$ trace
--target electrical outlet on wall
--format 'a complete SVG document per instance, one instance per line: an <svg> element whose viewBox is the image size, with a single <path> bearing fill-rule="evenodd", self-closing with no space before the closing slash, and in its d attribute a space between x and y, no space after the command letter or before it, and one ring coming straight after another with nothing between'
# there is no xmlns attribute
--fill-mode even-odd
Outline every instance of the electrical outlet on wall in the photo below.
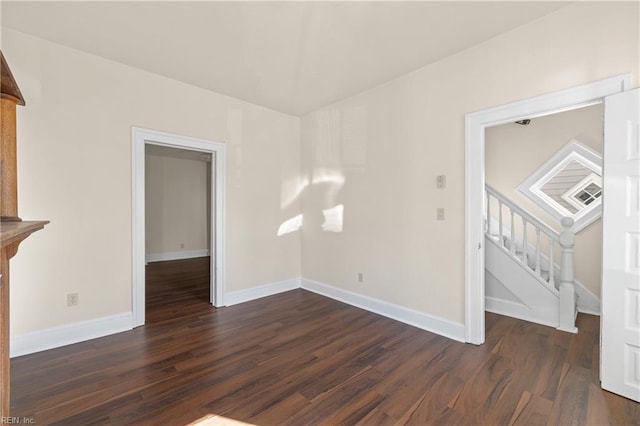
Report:
<svg viewBox="0 0 640 426"><path fill-rule="evenodd" d="M358 281L359 283L363 283L364 279L363 277L363 273L362 272L358 272Z"/></svg>
<svg viewBox="0 0 640 426"><path fill-rule="evenodd" d="M67 306L69 307L73 306L77 306L79 302L78 293L69 293L71 294L67 294Z"/></svg>
<svg viewBox="0 0 640 426"><path fill-rule="evenodd" d="M184 249L185 246L184 243L181 243L180 246L181 249Z"/></svg>
<svg viewBox="0 0 640 426"><path fill-rule="evenodd" d="M445 209L443 208L437 208L437 220L445 220Z"/></svg>

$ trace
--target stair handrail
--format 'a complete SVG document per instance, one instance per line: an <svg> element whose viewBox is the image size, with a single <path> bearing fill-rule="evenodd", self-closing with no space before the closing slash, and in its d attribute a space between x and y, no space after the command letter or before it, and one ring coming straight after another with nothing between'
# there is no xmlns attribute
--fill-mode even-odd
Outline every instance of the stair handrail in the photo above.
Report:
<svg viewBox="0 0 640 426"><path fill-rule="evenodd" d="M517 213L550 237L556 241L558 241L560 237L560 233L516 204L508 198L486 183L486 191L501 202Z"/></svg>

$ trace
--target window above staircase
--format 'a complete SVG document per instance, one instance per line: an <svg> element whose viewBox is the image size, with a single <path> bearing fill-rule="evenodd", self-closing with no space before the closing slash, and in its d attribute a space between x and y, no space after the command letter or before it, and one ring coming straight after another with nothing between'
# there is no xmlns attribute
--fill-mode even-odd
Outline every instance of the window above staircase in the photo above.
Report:
<svg viewBox="0 0 640 426"><path fill-rule="evenodd" d="M574 221L572 231L576 233L583 229L601 216L602 174L602 156L576 139L572 139L561 149L529 176L517 189L559 221L564 217L571 217Z"/></svg>

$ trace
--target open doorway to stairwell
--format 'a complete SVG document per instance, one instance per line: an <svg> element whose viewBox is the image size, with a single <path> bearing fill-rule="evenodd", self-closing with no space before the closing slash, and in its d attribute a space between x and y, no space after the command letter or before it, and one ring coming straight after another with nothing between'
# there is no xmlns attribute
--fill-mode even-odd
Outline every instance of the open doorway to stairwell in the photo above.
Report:
<svg viewBox="0 0 640 426"><path fill-rule="evenodd" d="M485 307L486 311L575 332L574 318L569 318L563 324L560 292L564 274L572 274L578 312L599 316L602 269L602 240L601 203L604 192L602 180L603 126L603 103L597 103L579 108L492 126L485 129L485 271ZM565 238L573 239L573 244L561 244L561 233ZM569 217L573 223L565 228L560 222ZM564 252L565 266L573 270L562 271ZM569 306L567 315L573 315L574 308Z"/></svg>
<svg viewBox="0 0 640 426"><path fill-rule="evenodd" d="M575 186L561 194L566 201L589 205L601 199L602 209L602 250L601 265L602 271L600 321L578 322L579 327L586 326L570 341L577 342L583 332L599 333L599 348L594 346L590 356L583 358L588 370L576 373L582 379L589 377L602 388L640 402L640 383L637 379L640 329L638 295L640 291L640 220L640 88L632 89L630 73L465 115L466 116L465 157L465 337L467 342L482 345L485 341L485 316L495 315L485 312L485 254L497 240L485 241L489 222L484 219L487 214L485 179L485 135L491 127L523 120L536 120L542 117L603 103L604 115L604 128L602 166L602 186L594 176L587 177ZM576 310L573 273L564 274L572 268L563 268L559 292L560 303L558 316L563 329L573 329ZM570 232L564 232L559 236L563 247L562 263L572 263L571 249L576 240ZM526 191L533 188L546 197L550 194L542 188L548 181L536 176L520 187ZM510 253L511 247L505 252L505 239L498 234L498 253ZM519 335L536 336L535 331L527 333L523 330ZM574 221L569 219L563 224L570 228ZM535 327L545 327L533 323L520 321ZM516 238L509 233L509 238L517 243ZM581 226L590 223L588 218ZM521 247L528 247L522 240ZM533 262L538 263L537 254ZM554 260L555 254L548 257Z"/></svg>
<svg viewBox="0 0 640 426"><path fill-rule="evenodd" d="M193 311L201 311L198 307L209 304L210 297L211 197L211 168L212 154L158 145L146 144L145 149L145 310L146 324L160 323L186 317Z"/></svg>
<svg viewBox="0 0 640 426"><path fill-rule="evenodd" d="M633 181L633 176L625 169L616 175L615 168L608 167L611 161L618 161L616 152L632 152L630 142L635 140L629 132L634 128L622 124L638 118L624 112L633 108L617 107L621 103L633 104L635 92L628 90L631 86L631 74L625 74L554 92L467 114L465 120L465 340L478 345L485 342L485 252L488 246L486 240L487 224L492 222L484 220L487 213L485 178L485 139L487 128L524 120L535 122L539 118L604 103L605 138L604 142L605 150L611 154L602 157L603 180L612 179ZM615 251L625 241L620 241L619 227L613 222L608 221L606 211L623 211L625 203L631 202L629 194L603 198L602 205L604 210L602 263L604 272L609 271L606 267L619 269L619 265L613 265L620 256L612 258L603 254ZM564 277L560 286L560 304L569 309L560 309L558 316L567 329L574 329L575 303L573 285L562 285L573 281L573 277ZM602 326L602 337L617 337L618 325ZM611 276L608 281L603 279L602 293L619 295L620 291L610 284ZM615 315L608 317L604 315L607 311L604 303L601 315L602 322L608 322L607 318L620 322ZM623 222L627 228L634 229L634 222ZM571 245L571 238L562 237L564 241ZM627 137L620 136L626 129ZM606 108L614 104L617 108Z"/></svg>

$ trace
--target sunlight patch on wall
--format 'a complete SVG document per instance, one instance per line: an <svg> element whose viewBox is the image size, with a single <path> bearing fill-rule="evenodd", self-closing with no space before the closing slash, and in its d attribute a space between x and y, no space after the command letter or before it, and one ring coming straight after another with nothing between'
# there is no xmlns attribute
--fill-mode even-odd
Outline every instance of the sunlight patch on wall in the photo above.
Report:
<svg viewBox="0 0 640 426"><path fill-rule="evenodd" d="M324 191L324 201L325 205L332 205L336 203L340 192L345 183L346 179L341 171L327 168L317 168L313 170L312 179L312 185L320 185L321 190Z"/></svg>
<svg viewBox="0 0 640 426"><path fill-rule="evenodd" d="M309 185L309 178L304 178L296 177L285 180L282 185L281 196L281 209L285 209L295 202L301 194L304 189Z"/></svg>
<svg viewBox="0 0 640 426"><path fill-rule="evenodd" d="M323 231L328 232L338 232L338 233L343 231L343 218L344 206L341 204L328 209L323 210L324 220L322 227Z"/></svg>
<svg viewBox="0 0 640 426"><path fill-rule="evenodd" d="M298 231L303 225L303 213L296 216L287 220L280 225L276 236L282 236L294 232Z"/></svg>
<svg viewBox="0 0 640 426"><path fill-rule="evenodd" d="M345 180L344 176L341 171L323 168L316 168L313 173L312 183L314 184L329 183L336 184L340 186L344 184Z"/></svg>
<svg viewBox="0 0 640 426"><path fill-rule="evenodd" d="M322 168L314 170L311 181L306 177L296 177L287 179L282 183L281 190L281 209L283 210L291 206L301 195L304 190L311 184L329 184L328 193L334 197L345 183L345 179L341 171Z"/></svg>

